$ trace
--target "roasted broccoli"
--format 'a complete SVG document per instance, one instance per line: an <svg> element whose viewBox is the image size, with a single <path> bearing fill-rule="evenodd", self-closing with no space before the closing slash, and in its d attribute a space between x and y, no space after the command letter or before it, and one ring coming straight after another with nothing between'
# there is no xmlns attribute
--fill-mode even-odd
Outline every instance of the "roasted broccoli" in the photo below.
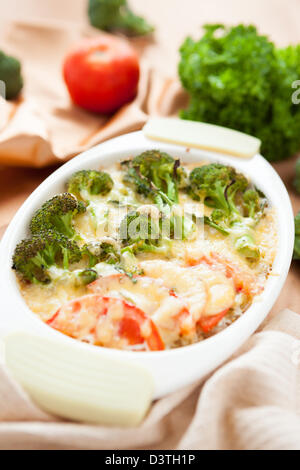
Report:
<svg viewBox="0 0 300 470"><path fill-rule="evenodd" d="M155 249L158 245L160 236L160 230L159 221L147 215L139 213L138 211L130 211L123 219L120 226L119 233L124 246L132 246L135 251L155 251Z"/></svg>
<svg viewBox="0 0 300 470"><path fill-rule="evenodd" d="M248 180L242 175L236 172L235 168L218 164L211 164L196 168L190 173L190 186L189 193L194 199L203 201L204 204L214 209L209 217L204 216L204 223L214 228L219 231L224 235L228 235L232 238L236 250L247 258L253 260L258 260L260 256L260 251L254 239L254 228L262 216L265 205L265 199L261 193L254 188L249 188Z"/></svg>
<svg viewBox="0 0 300 470"><path fill-rule="evenodd" d="M236 173L234 169L220 164L215 163L195 168L190 174L190 181L189 194L196 200L203 200L207 206L220 209L227 211L229 208L226 193L227 190L235 180ZM249 184L246 180L246 186Z"/></svg>
<svg viewBox="0 0 300 470"><path fill-rule="evenodd" d="M154 28L147 23L145 19L134 14L130 9L127 3L127 0L89 0L89 4L88 11L90 22L94 27L108 31L113 31L118 30L123 32L128 35L144 35L153 32Z"/></svg>
<svg viewBox="0 0 300 470"><path fill-rule="evenodd" d="M300 260L300 213L299 211L295 218L295 239L294 250L293 259L298 260Z"/></svg>
<svg viewBox="0 0 300 470"><path fill-rule="evenodd" d="M294 186L297 192L300 194L300 158L299 158L296 163L295 172Z"/></svg>
<svg viewBox="0 0 300 470"><path fill-rule="evenodd" d="M127 166L127 171L124 178L124 182L133 186L137 192L151 199L160 206L165 203L171 205L178 202L178 187L182 188L186 183L186 177L185 170L180 165L180 161L174 159L166 153L155 150L150 150L141 154L130 161L123 162L123 166Z"/></svg>
<svg viewBox="0 0 300 470"><path fill-rule="evenodd" d="M33 234L39 233L44 230L52 230L64 235L69 238L73 238L77 235L73 226L73 220L76 215L82 213L86 210L85 205L77 200L76 197L69 193L65 193L56 196L44 203L42 207L35 213L30 223L30 229Z"/></svg>
<svg viewBox="0 0 300 470"><path fill-rule="evenodd" d="M67 282L76 288L83 287L93 282L98 278L98 272L92 269L82 269L84 270L64 271L58 274L55 279L57 281ZM50 274L52 274L51 271Z"/></svg>
<svg viewBox="0 0 300 470"><path fill-rule="evenodd" d="M21 73L21 66L20 62L16 58L9 56L0 51L0 78L5 84L6 91L5 89L7 99L13 99L17 97L21 90L23 86L23 79Z"/></svg>
<svg viewBox="0 0 300 470"><path fill-rule="evenodd" d="M79 285L87 285L94 281L98 278L98 274L95 270L91 269L85 269L81 271L80 271L77 276L77 283L79 283Z"/></svg>
<svg viewBox="0 0 300 470"><path fill-rule="evenodd" d="M105 172L101 171L93 170L81 170L72 175L68 183L67 188L68 192L73 194L85 201L89 199L89 195L105 195L109 193L113 187L113 181L109 174Z"/></svg>
<svg viewBox="0 0 300 470"><path fill-rule="evenodd" d="M67 270L70 264L76 263L80 261L82 256L81 251L76 242L68 239L65 236L49 230L36 234L31 238L21 241L16 248L13 257L13 268L26 280L33 283L39 283L46 284L51 282L51 276L47 270L52 266L57 266Z"/></svg>
<svg viewBox="0 0 300 470"><path fill-rule="evenodd" d="M109 264L117 264L120 260L120 251L116 241L108 238L98 242L86 244L82 249L82 255L88 258L89 267L92 268L97 264L101 262L105 262Z"/></svg>
<svg viewBox="0 0 300 470"><path fill-rule="evenodd" d="M134 276L143 274L143 271L140 269L137 258L136 258L134 250L132 247L129 246L127 247L122 248L120 262L116 267L120 272L122 272L134 280Z"/></svg>
<svg viewBox="0 0 300 470"><path fill-rule="evenodd" d="M137 211L130 211L123 219L120 226L119 233L123 246L122 254L128 249L135 255L144 252L154 253L164 255L169 255L171 246L170 245L170 240L166 234L162 238L162 220L150 217L146 214L141 213Z"/></svg>
<svg viewBox="0 0 300 470"><path fill-rule="evenodd" d="M177 214L170 211L168 218L164 213L160 213L159 217L155 217L138 211L131 211L122 219L119 231L120 238L124 247L130 247L134 254L141 252L151 252L164 255L170 255L171 241L175 239L187 239L195 229L195 225L192 220L180 214Z"/></svg>

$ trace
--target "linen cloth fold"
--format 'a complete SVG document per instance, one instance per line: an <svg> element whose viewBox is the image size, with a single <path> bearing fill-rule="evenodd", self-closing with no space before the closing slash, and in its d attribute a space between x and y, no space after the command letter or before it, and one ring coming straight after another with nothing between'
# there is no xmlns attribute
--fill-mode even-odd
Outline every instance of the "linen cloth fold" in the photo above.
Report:
<svg viewBox="0 0 300 470"><path fill-rule="evenodd" d="M22 389L14 380L6 369L4 364L0 365L0 449L133 449L238 450L277 450L300 449L300 316L289 310L284 310L250 338L236 354L202 383L193 384L155 402L141 425L137 428L121 429L67 422L49 415L36 407Z"/></svg>

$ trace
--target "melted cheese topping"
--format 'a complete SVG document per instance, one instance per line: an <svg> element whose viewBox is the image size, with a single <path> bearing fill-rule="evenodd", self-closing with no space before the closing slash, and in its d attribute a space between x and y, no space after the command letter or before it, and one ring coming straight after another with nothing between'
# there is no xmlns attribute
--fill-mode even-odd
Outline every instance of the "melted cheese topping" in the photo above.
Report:
<svg viewBox="0 0 300 470"><path fill-rule="evenodd" d="M129 346L120 335L115 326L122 316L122 309L118 303L111 307L109 315L99 317L97 326L90 311L80 310L80 319L75 316L79 313L61 307L73 300L89 294L119 299L142 310L154 323L166 348L178 347L198 341L206 337L209 325L213 334L231 323L251 304L255 296L262 291L275 257L277 244L274 209L268 208L255 229L255 237L260 249L261 257L258 263L251 265L235 251L231 240L209 227L196 226L188 240L172 240L168 254L141 253L137 255L138 268L143 274L132 279L116 270L114 266L102 262L96 267L100 276L98 280L86 287L77 287L62 274L57 271L54 283L45 286L20 282L21 291L28 306L34 312L44 321L49 321L57 311L63 312L60 321L64 324L71 321L72 327L72 335L78 339L105 346L125 349ZM155 208L149 204L122 183L122 171L116 166L105 170L110 173L114 182L114 188L106 197L92 196L88 211L76 217L75 228L80 234L84 243L96 241L106 236L117 238L119 225L125 214L127 209L138 209L142 214L150 213L155 217ZM211 214L211 209L193 200L186 193L180 193L179 206L200 217ZM143 338L150 334L149 325L144 321L140 333ZM143 345L133 344L131 350L144 349ZM116 207L113 201L120 201L123 207ZM206 325L200 329L201 322Z"/></svg>

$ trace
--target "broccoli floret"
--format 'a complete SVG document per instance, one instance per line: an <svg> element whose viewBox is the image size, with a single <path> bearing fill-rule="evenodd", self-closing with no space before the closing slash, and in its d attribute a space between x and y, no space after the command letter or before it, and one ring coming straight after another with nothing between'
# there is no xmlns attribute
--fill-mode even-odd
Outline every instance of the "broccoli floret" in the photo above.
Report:
<svg viewBox="0 0 300 470"><path fill-rule="evenodd" d="M128 246L128 247L123 248L121 251L121 255L120 262L117 267L118 270L125 273L128 276L133 279L133 276L139 275L143 275L143 271L139 268L137 259L134 252L133 248Z"/></svg>
<svg viewBox="0 0 300 470"><path fill-rule="evenodd" d="M174 159L166 153L155 150L149 150L136 157L132 161L132 166L142 175L155 185L156 188L166 194L170 201L177 203L178 201L178 183L177 170L179 166L179 162Z"/></svg>
<svg viewBox="0 0 300 470"><path fill-rule="evenodd" d="M210 123L238 130L255 136L262 141L261 154L271 161L284 159L300 151L300 107L291 97L291 85L300 77L300 46L297 45L278 50L267 37L259 34L254 26L240 24L231 28L217 23L204 26L204 33L200 40L194 40L190 37L186 38L180 49L181 60L179 64L179 76L183 86L190 95L188 108L181 112L181 118Z"/></svg>
<svg viewBox="0 0 300 470"><path fill-rule="evenodd" d="M96 270L88 268L84 269L79 269L71 270L67 269L57 268L57 266L53 266L49 268L48 273L50 278L53 283L61 283L70 285L73 287L78 288L83 287L89 284L94 281L98 278L98 274Z"/></svg>
<svg viewBox="0 0 300 470"><path fill-rule="evenodd" d="M186 183L186 177L185 170L180 165L180 161L174 159L166 153L155 150L149 150L141 154L130 161L122 163L127 166L127 172L124 178L124 182L132 185L138 193L153 200L157 204L161 206L165 203L171 205L178 202L178 188L184 187Z"/></svg>
<svg viewBox="0 0 300 470"><path fill-rule="evenodd" d="M300 260L300 213L299 211L295 218L295 239L294 250L293 259L298 260Z"/></svg>
<svg viewBox="0 0 300 470"><path fill-rule="evenodd" d="M73 224L73 220L76 215L82 213L86 210L85 205L77 200L76 197L69 193L65 193L56 196L44 203L42 207L35 213L30 223L30 229L33 234L38 233L44 230L52 230L64 235L69 238L75 237L76 233Z"/></svg>
<svg viewBox="0 0 300 470"><path fill-rule="evenodd" d="M129 8L126 0L89 0L88 12L91 23L94 27L108 31L120 30L128 35L143 35L151 33L154 29L151 25L148 24L145 19L134 14Z"/></svg>
<svg viewBox="0 0 300 470"><path fill-rule="evenodd" d="M85 200L84 193L86 192L90 195L105 195L109 193L113 187L113 181L109 174L105 172L101 171L93 170L81 170L72 175L69 181L67 186L68 192L73 194Z"/></svg>
<svg viewBox="0 0 300 470"><path fill-rule="evenodd" d="M300 158L299 158L296 163L295 172L294 186L297 192L300 194Z"/></svg>
<svg viewBox="0 0 300 470"><path fill-rule="evenodd" d="M214 209L209 217L204 216L204 223L214 228L226 236L230 235L233 241L235 249L241 254L250 260L258 260L260 256L260 251L255 241L254 234L254 228L262 216L265 205L265 199L255 188L249 187L249 182L244 176L236 172L234 168L218 164L212 164L193 169L190 175L190 185L189 193L194 199L203 201L204 204Z"/></svg>
<svg viewBox="0 0 300 470"><path fill-rule="evenodd" d="M15 58L7 55L0 51L0 79L5 83L6 91L6 99L13 99L17 97L21 90L23 86L23 79L21 73L21 65L19 61Z"/></svg>
<svg viewBox="0 0 300 470"><path fill-rule="evenodd" d="M85 269L83 270L78 272L72 273L70 273L72 277L72 280L76 288L77 287L85 286L95 281L98 277L98 274L95 270L91 269Z"/></svg>
<svg viewBox="0 0 300 470"><path fill-rule="evenodd" d="M137 211L131 211L122 219L119 231L120 237L124 246L132 246L135 251L155 251L155 247L158 246L160 235L160 230L159 221L145 214L141 214Z"/></svg>
<svg viewBox="0 0 300 470"><path fill-rule="evenodd" d="M61 266L65 269L68 269L70 264L81 261L81 251L76 242L68 239L64 236L55 232L50 231L44 231L20 242L16 248L13 257L13 268L26 280L32 283L39 283L46 284L51 282L51 277L48 270L51 266Z"/></svg>
<svg viewBox="0 0 300 470"><path fill-rule="evenodd" d="M257 190L253 188L246 190L242 197L242 206L244 210L245 215L253 219L260 219L263 211L266 204L266 200L264 196Z"/></svg>
<svg viewBox="0 0 300 470"><path fill-rule="evenodd" d="M107 239L108 240L103 240L99 242L94 243L90 243L86 245L82 248L82 252L83 256L87 256L90 268L94 267L97 264L101 262L105 262L109 264L117 264L120 260L120 251L115 241Z"/></svg>
<svg viewBox="0 0 300 470"><path fill-rule="evenodd" d="M169 256L170 254L172 240L177 239L187 239L195 229L195 225L193 221L181 215L170 212L168 218L161 212L159 217L152 217L138 211L131 211L122 219L119 231L120 238L124 247L130 247L131 251L135 254L143 252L149 252Z"/></svg>
<svg viewBox="0 0 300 470"><path fill-rule="evenodd" d="M228 202L226 196L226 190L231 185L234 180L236 173L234 169L217 163L206 165L193 169L189 176L190 184L189 193L194 200L203 200L207 206L220 209L227 211L228 209Z"/></svg>
<svg viewBox="0 0 300 470"><path fill-rule="evenodd" d="M158 191L153 188L151 184L145 177L138 173L136 169L132 167L130 161L122 162L123 169L126 168L126 172L123 178L123 182L128 185L132 187L139 194L147 198L154 200L157 196Z"/></svg>

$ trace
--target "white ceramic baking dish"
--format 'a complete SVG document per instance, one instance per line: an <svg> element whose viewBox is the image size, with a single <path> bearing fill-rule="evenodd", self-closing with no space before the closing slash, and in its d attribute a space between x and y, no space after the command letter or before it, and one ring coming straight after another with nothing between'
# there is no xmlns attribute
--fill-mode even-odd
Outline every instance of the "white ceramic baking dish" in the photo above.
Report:
<svg viewBox="0 0 300 470"><path fill-rule="evenodd" d="M205 376L231 356L256 329L266 317L277 298L285 281L289 268L293 251L294 231L293 214L288 194L280 178L268 162L259 155L247 160L201 150L187 149L183 146L157 142L147 139L142 132L135 132L108 141L78 156L58 169L39 186L20 208L6 231L0 247L0 289L1 293L0 326L1 336L18 329L37 333L39 335L55 337L66 344L75 341L50 328L28 309L20 293L11 266L12 254L17 243L27 235L28 222L34 212L45 200L58 193L64 191L65 183L71 174L80 169L104 167L114 162L123 160L151 148L158 148L179 158L184 162L195 162L203 160L214 161L232 165L249 177L266 195L272 205L276 208L278 223L278 249L272 274L267 281L264 291L248 310L234 323L218 334L197 344L173 350L158 352L128 352L98 347L76 342L78 350L96 350L100 360L105 356L141 364L154 378L156 398L164 395Z"/></svg>

